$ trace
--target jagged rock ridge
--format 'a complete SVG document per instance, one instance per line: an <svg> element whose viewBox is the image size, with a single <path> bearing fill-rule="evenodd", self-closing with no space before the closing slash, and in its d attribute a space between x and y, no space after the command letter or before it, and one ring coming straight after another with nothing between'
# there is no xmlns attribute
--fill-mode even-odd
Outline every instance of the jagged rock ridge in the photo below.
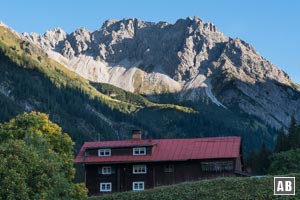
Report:
<svg viewBox="0 0 300 200"><path fill-rule="evenodd" d="M60 62L70 69L91 81L108 83L130 91L145 94L157 94L169 92L179 92L181 100L188 100L197 101L205 96L216 104L225 108L237 106L249 114L255 115L274 127L287 126L291 115L299 119L300 99L298 90L293 89L294 85L286 73L272 64L257 53L253 47L240 39L228 38L211 23L205 23L197 17L192 18L180 19L174 24L163 22L155 23L142 21L137 19L107 20L99 30L91 32L84 28L80 28L69 35L59 28L48 31L43 35L32 33L22 35L39 46L52 58Z"/></svg>

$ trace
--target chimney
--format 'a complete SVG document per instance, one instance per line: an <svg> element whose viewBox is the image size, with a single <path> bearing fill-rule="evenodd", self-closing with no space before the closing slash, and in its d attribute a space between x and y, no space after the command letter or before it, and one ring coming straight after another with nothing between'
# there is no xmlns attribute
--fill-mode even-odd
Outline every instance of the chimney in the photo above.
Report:
<svg viewBox="0 0 300 200"><path fill-rule="evenodd" d="M142 131L139 129L135 129L137 130L132 130L132 140L141 140L142 138Z"/></svg>

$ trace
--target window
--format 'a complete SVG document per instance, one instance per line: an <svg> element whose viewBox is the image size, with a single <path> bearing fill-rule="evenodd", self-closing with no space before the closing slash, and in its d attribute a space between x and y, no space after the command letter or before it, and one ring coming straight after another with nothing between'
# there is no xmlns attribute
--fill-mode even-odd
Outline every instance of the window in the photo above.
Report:
<svg viewBox="0 0 300 200"><path fill-rule="evenodd" d="M98 174L106 175L115 174L116 172L116 168L111 166L101 166L103 167L98 167Z"/></svg>
<svg viewBox="0 0 300 200"><path fill-rule="evenodd" d="M146 174L147 172L147 170L146 165L133 165L133 174Z"/></svg>
<svg viewBox="0 0 300 200"><path fill-rule="evenodd" d="M133 148L133 155L146 155L146 148L144 147L136 147L138 148Z"/></svg>
<svg viewBox="0 0 300 200"><path fill-rule="evenodd" d="M112 183L108 182L110 183L106 182L108 183L100 183L100 192L111 192L112 190Z"/></svg>
<svg viewBox="0 0 300 200"><path fill-rule="evenodd" d="M98 149L98 156L111 156L111 149Z"/></svg>
<svg viewBox="0 0 300 200"><path fill-rule="evenodd" d="M201 165L202 171L213 172L230 171L234 170L233 161L220 161L218 162L202 162Z"/></svg>
<svg viewBox="0 0 300 200"><path fill-rule="evenodd" d="M144 182L133 182L132 185L133 190L135 191L144 190Z"/></svg>
<svg viewBox="0 0 300 200"><path fill-rule="evenodd" d="M102 174L111 174L111 167L109 166L104 166L106 167L102 167Z"/></svg>
<svg viewBox="0 0 300 200"><path fill-rule="evenodd" d="M169 173L175 172L174 171L174 165L168 164L170 165L165 165L164 168L164 172Z"/></svg>

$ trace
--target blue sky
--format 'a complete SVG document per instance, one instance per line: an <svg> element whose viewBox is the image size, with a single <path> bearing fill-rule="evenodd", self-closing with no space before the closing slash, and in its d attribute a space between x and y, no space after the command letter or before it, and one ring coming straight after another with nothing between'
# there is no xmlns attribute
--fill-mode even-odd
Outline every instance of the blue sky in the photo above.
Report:
<svg viewBox="0 0 300 200"><path fill-rule="evenodd" d="M272 1L264 0L187 0L178 1L176 0L171 1L157 0L101 0L53 0L49 1L27 0L3 0L1 4L0 20L13 28L19 32L35 32L42 33L49 29L60 27L66 31L71 32L79 27L85 27L91 30L99 29L106 19L120 19L133 17L148 21L165 21L173 23L179 18L198 16L206 22L212 22L220 30L230 37L238 37L249 43L264 57L277 66L286 71L295 82L300 83L300 53L299 49L300 43L300 1L296 0L285 1L281 0Z"/></svg>

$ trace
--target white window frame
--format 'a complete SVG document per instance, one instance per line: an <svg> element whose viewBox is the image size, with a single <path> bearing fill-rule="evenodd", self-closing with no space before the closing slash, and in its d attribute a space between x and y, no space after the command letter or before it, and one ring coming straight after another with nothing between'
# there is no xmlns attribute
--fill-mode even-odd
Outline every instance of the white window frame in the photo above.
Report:
<svg viewBox="0 0 300 200"><path fill-rule="evenodd" d="M103 166L101 170L102 170L102 174L104 175L108 175L112 174L112 170L111 166Z"/></svg>
<svg viewBox="0 0 300 200"><path fill-rule="evenodd" d="M111 156L111 149L98 149L98 154L99 158L101 156Z"/></svg>
<svg viewBox="0 0 300 200"><path fill-rule="evenodd" d="M133 155L146 155L146 147L136 147L134 148L133 149ZM140 153L143 152L145 153Z"/></svg>
<svg viewBox="0 0 300 200"><path fill-rule="evenodd" d="M145 183L143 182L132 182L132 190L135 191L140 191L144 190ZM137 188L135 188L135 187L137 183ZM140 187L141 186L143 187Z"/></svg>
<svg viewBox="0 0 300 200"><path fill-rule="evenodd" d="M145 165L133 165L132 170L133 174L147 174L147 166Z"/></svg>
<svg viewBox="0 0 300 200"><path fill-rule="evenodd" d="M111 192L112 190L112 183L110 182L101 182L100 185L100 192ZM105 187L105 189L102 188L103 184ZM107 186L109 186L109 189L107 189Z"/></svg>

